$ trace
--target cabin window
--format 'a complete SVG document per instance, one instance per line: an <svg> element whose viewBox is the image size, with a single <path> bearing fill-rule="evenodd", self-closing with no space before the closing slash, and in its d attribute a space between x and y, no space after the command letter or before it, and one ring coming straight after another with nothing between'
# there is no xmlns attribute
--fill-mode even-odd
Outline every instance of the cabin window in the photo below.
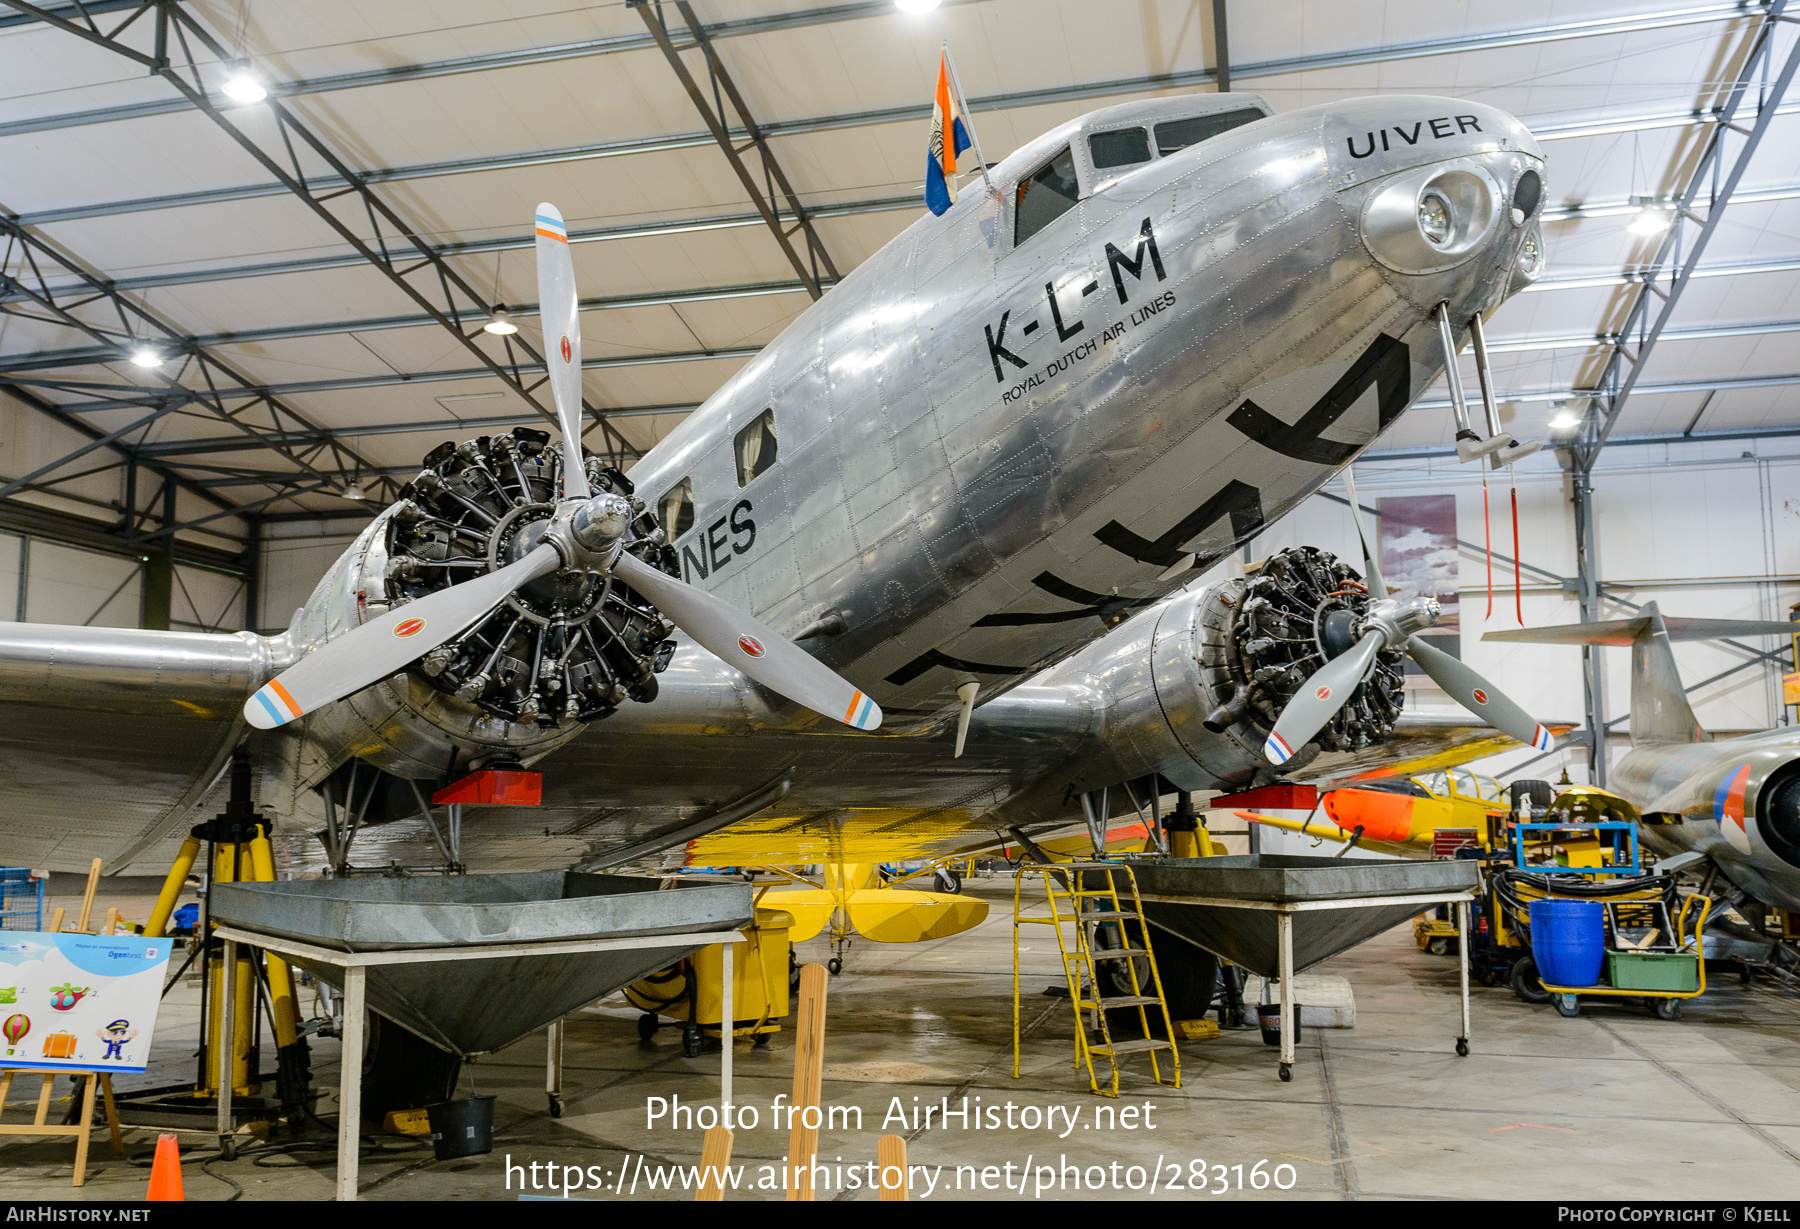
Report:
<svg viewBox="0 0 1800 1229"><path fill-rule="evenodd" d="M1156 144L1160 156L1166 156L1248 123L1264 118L1264 113L1255 107L1163 122L1155 126Z"/></svg>
<svg viewBox="0 0 1800 1229"><path fill-rule="evenodd" d="M765 411L737 434L735 444L737 478L740 489L773 466L777 458L777 441L774 426L773 409Z"/></svg>
<svg viewBox="0 0 1800 1229"><path fill-rule="evenodd" d="M1090 155L1095 169L1107 169L1147 162L1151 157L1148 134L1144 128L1137 127L1115 131L1094 133L1089 136Z"/></svg>
<svg viewBox="0 0 1800 1229"><path fill-rule="evenodd" d="M692 528L695 516L691 480L685 478L663 496L660 504L662 525L665 530L667 541L673 542Z"/></svg>
<svg viewBox="0 0 1800 1229"><path fill-rule="evenodd" d="M1079 199L1079 191L1071 148L1065 147L1020 182L1015 193L1015 246L1022 244L1076 204Z"/></svg>

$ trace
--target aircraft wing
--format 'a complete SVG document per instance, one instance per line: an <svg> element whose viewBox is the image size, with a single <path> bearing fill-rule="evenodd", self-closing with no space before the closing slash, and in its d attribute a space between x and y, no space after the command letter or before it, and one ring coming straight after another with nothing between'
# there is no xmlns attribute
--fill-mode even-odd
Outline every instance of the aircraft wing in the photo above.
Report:
<svg viewBox="0 0 1800 1229"><path fill-rule="evenodd" d="M1382 777L1419 775L1465 764L1524 745L1467 715L1401 714L1390 736L1359 751L1324 753L1297 772L1287 774L1288 779L1301 783L1326 786ZM1572 722L1545 723L1546 728L1559 735L1576 725Z"/></svg>
<svg viewBox="0 0 1800 1229"><path fill-rule="evenodd" d="M0 622L0 798L0 840L14 865L67 868L101 856L108 872L120 871L162 839L209 815L189 817L220 776L241 728L240 706L261 682L269 656L268 642L252 635L208 634Z"/></svg>

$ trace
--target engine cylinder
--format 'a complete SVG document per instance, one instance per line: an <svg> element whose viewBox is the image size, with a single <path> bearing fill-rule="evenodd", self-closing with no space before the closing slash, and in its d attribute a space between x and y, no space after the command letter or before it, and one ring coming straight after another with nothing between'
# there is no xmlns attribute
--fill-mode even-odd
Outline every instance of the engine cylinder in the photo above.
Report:
<svg viewBox="0 0 1800 1229"><path fill-rule="evenodd" d="M515 724L552 727L604 717L627 699L647 701L657 693L655 676L673 652L669 625L648 601L600 567L565 561L563 566L515 591L491 613L422 659L415 668L434 688ZM544 433L520 427L508 434L443 445L425 457L425 470L408 486L386 527L386 601L410 601L516 562L538 546L557 509L563 457ZM603 553L624 537L627 549L654 566L668 567L670 556L655 523L623 474L590 461L588 478L595 494L578 512L571 530L583 546Z"/></svg>
<svg viewBox="0 0 1800 1229"><path fill-rule="evenodd" d="M1213 707L1204 724L1214 734L1249 719L1265 735L1305 680L1328 661L1355 646L1370 607L1370 594L1356 571L1329 552L1310 547L1285 548L1266 559L1252 576L1219 586L1210 599L1219 607L1216 618L1200 620L1210 632L1200 655L1204 684ZM1397 646L1380 650L1371 674L1312 741L1323 751L1359 750L1390 734L1402 708L1403 653Z"/></svg>

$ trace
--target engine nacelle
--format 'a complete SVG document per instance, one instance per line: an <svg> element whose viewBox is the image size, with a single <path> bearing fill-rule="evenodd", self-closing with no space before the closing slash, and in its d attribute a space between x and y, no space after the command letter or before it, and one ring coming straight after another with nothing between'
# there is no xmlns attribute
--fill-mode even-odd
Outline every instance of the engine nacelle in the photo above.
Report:
<svg viewBox="0 0 1800 1229"><path fill-rule="evenodd" d="M300 790L311 789L351 754L397 777L430 781L495 762L529 762L554 750L628 700L649 702L672 653L671 627L649 602L612 575L606 565L613 542L654 566L669 569L673 560L661 532L624 475L588 460L588 481L596 495L569 524L582 549L564 550L565 566L518 589L488 615L404 671L311 714L284 747L292 772L282 774ZM540 544L557 508L562 459L544 433L520 427L507 434L442 445L425 457L424 468L321 580L289 633L298 647L317 646L396 606L517 561Z"/></svg>
<svg viewBox="0 0 1800 1229"><path fill-rule="evenodd" d="M1329 552L1301 547L1284 549L1265 559L1252 575L1183 594L1129 622L1058 672L1055 681L1080 682L1098 693L1096 708L1105 715L1105 728L1097 742L1116 781L1157 773L1183 789L1214 789L1222 783L1245 786L1274 778L1261 748L1280 713L1305 680L1328 660L1355 646L1371 600L1358 572ZM1372 674L1320 733L1283 767L1286 772L1302 767L1323 752L1356 751L1381 741L1391 731L1403 705L1401 651L1382 650Z"/></svg>

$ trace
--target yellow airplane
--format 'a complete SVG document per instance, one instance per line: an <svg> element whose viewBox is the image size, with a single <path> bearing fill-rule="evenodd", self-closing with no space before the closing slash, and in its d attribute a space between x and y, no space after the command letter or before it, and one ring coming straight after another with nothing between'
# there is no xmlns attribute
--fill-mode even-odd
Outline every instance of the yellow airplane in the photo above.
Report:
<svg viewBox="0 0 1800 1229"><path fill-rule="evenodd" d="M1457 767L1417 776L1374 779L1320 792L1313 814L1302 820L1247 811L1234 812L1242 819L1321 840L1355 841L1359 847L1416 857L1431 855L1439 830L1459 830L1483 833L1489 815L1504 814L1509 808L1498 781Z"/></svg>

